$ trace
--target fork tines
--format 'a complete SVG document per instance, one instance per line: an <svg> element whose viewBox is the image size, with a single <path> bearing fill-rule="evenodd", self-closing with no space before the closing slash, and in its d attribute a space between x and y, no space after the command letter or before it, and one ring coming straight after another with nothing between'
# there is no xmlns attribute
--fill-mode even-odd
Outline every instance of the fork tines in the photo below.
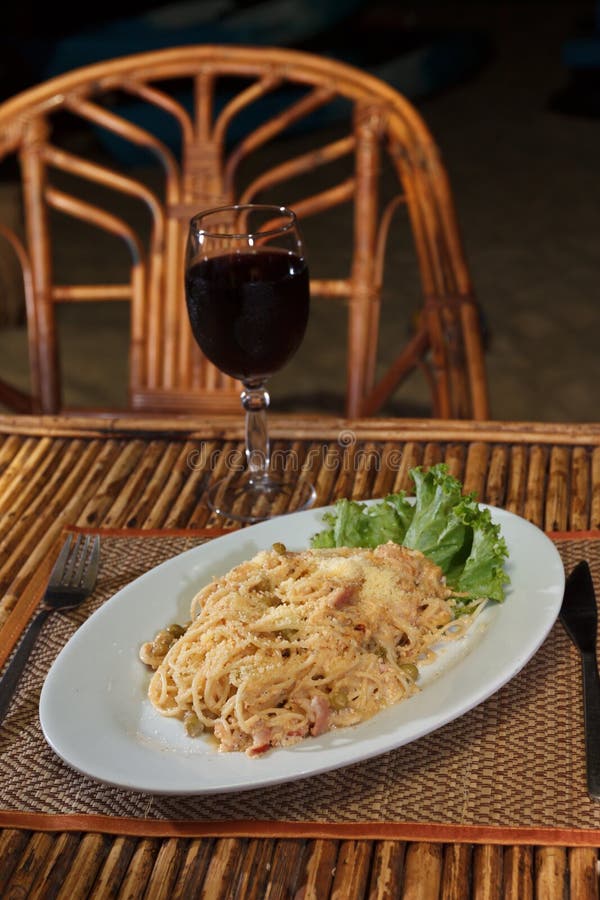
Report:
<svg viewBox="0 0 600 900"><path fill-rule="evenodd" d="M73 543L70 533L66 539L52 572L49 584L49 590L54 590L66 587L92 589L96 581L99 563L100 549L100 536L78 535Z"/></svg>

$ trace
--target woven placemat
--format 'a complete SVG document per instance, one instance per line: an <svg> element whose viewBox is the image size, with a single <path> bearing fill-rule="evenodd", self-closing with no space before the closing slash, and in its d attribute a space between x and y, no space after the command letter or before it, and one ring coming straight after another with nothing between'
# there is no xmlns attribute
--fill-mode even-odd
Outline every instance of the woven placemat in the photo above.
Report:
<svg viewBox="0 0 600 900"><path fill-rule="evenodd" d="M467 826L487 835L486 829L532 829L532 834L555 828L562 844L578 833L600 830L600 804L589 801L586 789L580 668L578 655L558 623L528 665L509 683L478 707L433 733L398 750L337 771L270 788L198 798L151 796L109 787L69 769L45 743L38 720L38 700L43 681L54 658L84 619L122 586L164 560L202 541L201 537L160 534L146 537L112 533L102 536L102 560L97 592L83 610L54 616L44 628L0 733L0 824L19 823L13 812L55 817L60 828L90 826L85 817L110 817L106 830L142 833L173 833L172 822L183 823L174 831L187 833L185 823L196 823L189 833L257 832L289 834L288 825L304 823L302 833L327 833L325 826L352 826L355 834L402 834L399 823L420 823L442 828L444 838ZM587 558L600 591L600 539L582 536L555 538L567 570L580 559ZM44 828L53 822L41 818Z"/></svg>

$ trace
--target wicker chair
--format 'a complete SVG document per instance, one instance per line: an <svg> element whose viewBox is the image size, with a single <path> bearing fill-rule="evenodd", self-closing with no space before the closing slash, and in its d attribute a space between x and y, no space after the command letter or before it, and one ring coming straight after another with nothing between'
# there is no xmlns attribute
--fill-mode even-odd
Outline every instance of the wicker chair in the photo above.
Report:
<svg viewBox="0 0 600 900"><path fill-rule="evenodd" d="M460 239L447 175L435 142L415 108L392 87L352 66L308 53L276 48L202 45L154 51L90 65L45 82L0 104L0 160L17 159L22 190L23 230L0 224L0 234L9 241L22 267L32 382L31 396L0 385L0 400L17 410L52 413L63 410L56 319L57 304L93 301L129 301L130 309L129 401L131 410L181 412L239 410L239 385L203 359L191 337L182 291L182 255L188 220L201 208L239 200L277 200L293 207L304 227L314 217L342 210L349 225L347 269L321 277L311 268L312 297L335 298L347 305L346 414L353 416L375 416L407 375L420 368L429 380L432 415L443 418L487 418L489 413L480 317ZM418 274L419 304L410 314L411 328L397 336L398 356L385 372L378 371L381 294L396 220L403 216ZM109 261L99 283L74 284L56 277L56 215L71 216L88 226L110 234L128 250L125 277L115 281ZM148 215L148 225L127 218L132 207ZM399 310L405 301L401 285L391 286ZM159 175L146 176L150 158L158 163ZM293 145L296 154L279 160L272 153L287 153ZM89 128L94 140L82 140L83 128Z"/></svg>

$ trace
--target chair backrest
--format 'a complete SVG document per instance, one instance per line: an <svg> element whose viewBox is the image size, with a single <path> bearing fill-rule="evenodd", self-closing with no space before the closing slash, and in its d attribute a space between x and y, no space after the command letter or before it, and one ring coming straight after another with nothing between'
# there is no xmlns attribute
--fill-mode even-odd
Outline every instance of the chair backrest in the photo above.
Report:
<svg viewBox="0 0 600 900"><path fill-rule="evenodd" d="M226 45L174 47L97 63L54 78L0 104L0 159L13 155L19 160L24 222L22 231L0 226L23 266L32 382L31 410L51 413L62 409L56 304L95 300L131 303L129 386L130 409L152 411L239 410L239 385L203 359L191 336L183 294L183 254L189 218L201 209L235 201L276 200L294 208L302 224L331 210L343 210L349 224L347 265L341 273L311 271L311 295L338 298L347 303L347 415L375 415L402 380L419 367L427 374L434 416L485 419L489 412L479 312L466 263L447 176L438 148L417 110L391 86L354 67L324 57L286 49ZM396 218L405 215L418 267L420 306L411 313L411 331L397 335L398 356L385 372L378 371L377 357L382 289ZM55 215L65 214L122 242L128 256L122 280L115 280L110 259L99 281L83 284L65 283L56 276ZM391 286L398 309L404 301L401 283ZM92 131L92 142L81 139L84 126ZM158 163L159 173L150 175L150 160Z"/></svg>

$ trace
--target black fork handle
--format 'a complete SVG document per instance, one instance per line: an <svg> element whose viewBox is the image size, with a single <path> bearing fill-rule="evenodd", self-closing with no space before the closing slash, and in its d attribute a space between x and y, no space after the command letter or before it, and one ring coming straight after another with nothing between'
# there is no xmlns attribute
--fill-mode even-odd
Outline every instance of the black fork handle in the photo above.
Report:
<svg viewBox="0 0 600 900"><path fill-rule="evenodd" d="M586 748L587 782L589 796L595 800L600 799L600 680L596 655L594 652L584 652L582 656L585 734Z"/></svg>
<svg viewBox="0 0 600 900"><path fill-rule="evenodd" d="M0 724L2 723L12 700L14 698L18 682L33 647L44 623L49 615L53 610L48 607L42 607L28 627L13 657L0 680Z"/></svg>

